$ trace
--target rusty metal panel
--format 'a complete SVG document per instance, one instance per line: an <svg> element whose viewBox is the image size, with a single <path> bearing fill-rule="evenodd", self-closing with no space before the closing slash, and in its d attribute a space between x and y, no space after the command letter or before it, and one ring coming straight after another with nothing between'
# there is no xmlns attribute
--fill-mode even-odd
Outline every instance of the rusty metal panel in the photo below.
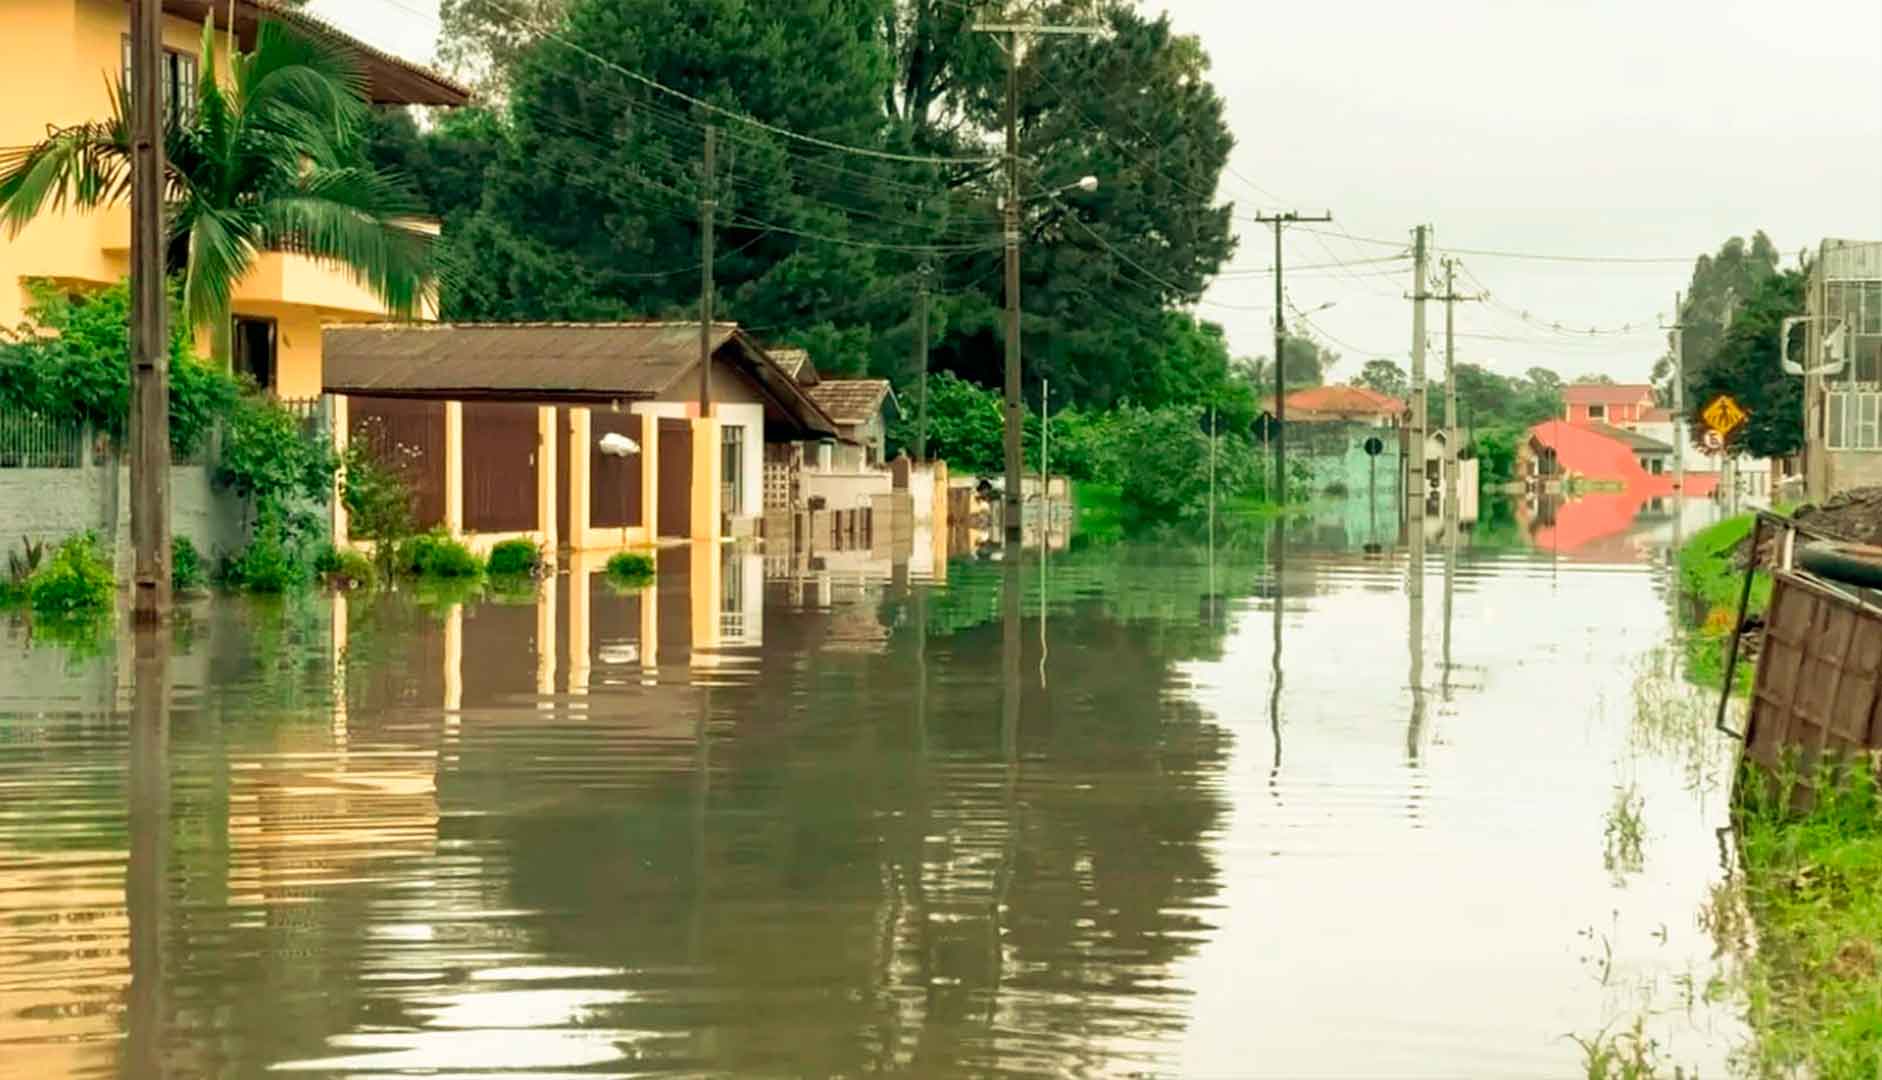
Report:
<svg viewBox="0 0 1882 1080"><path fill-rule="evenodd" d="M658 422L658 463L659 475L658 498L658 536L672 538L689 538L692 534L692 512L693 437L690 421L683 419L661 418Z"/></svg>
<svg viewBox="0 0 1882 1080"><path fill-rule="evenodd" d="M348 400L349 439L370 445L377 460L401 474L414 496L414 522L421 530L443 525L445 514L445 402L355 395Z"/></svg>
<svg viewBox="0 0 1882 1080"><path fill-rule="evenodd" d="M1775 574L1747 728L1748 754L1766 768L1779 768L1788 756L1807 771L1826 753L1833 756L1882 746L1877 714L1878 697L1882 694L1882 613L1866 607L1854 597L1806 575L1785 571Z"/></svg>
<svg viewBox="0 0 1882 1080"><path fill-rule="evenodd" d="M537 529L539 444L538 413L536 405L467 402L463 406L463 440L464 528L472 532L513 532Z"/></svg>
<svg viewBox="0 0 1882 1080"><path fill-rule="evenodd" d="M643 455L638 452L622 457L603 454L599 448L601 439L608 434L620 434L640 444L644 437L641 416L634 413L597 410L590 414L590 524L597 528L640 527L643 523Z"/></svg>

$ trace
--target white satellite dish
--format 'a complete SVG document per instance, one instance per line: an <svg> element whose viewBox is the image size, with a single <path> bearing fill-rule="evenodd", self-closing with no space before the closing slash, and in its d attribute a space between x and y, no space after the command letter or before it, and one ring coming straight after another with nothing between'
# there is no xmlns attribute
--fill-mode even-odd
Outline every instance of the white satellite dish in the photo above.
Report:
<svg viewBox="0 0 1882 1080"><path fill-rule="evenodd" d="M599 439L598 448L602 454L622 458L639 453L640 447L636 441L624 435L617 433L610 433Z"/></svg>

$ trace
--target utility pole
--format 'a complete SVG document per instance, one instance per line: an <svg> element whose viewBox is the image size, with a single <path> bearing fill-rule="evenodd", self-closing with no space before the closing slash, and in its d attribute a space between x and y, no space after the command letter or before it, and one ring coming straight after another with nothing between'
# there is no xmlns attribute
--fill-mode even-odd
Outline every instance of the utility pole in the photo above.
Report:
<svg viewBox="0 0 1882 1080"><path fill-rule="evenodd" d="M1445 294L1439 298L1445 302L1445 367L1446 375L1445 428L1446 448L1443 479L1446 495L1446 514L1455 530L1456 524L1458 469L1459 457L1454 353L1455 349L1454 308L1457 301L1475 301L1483 298L1477 295L1459 295L1455 289L1455 260L1447 256L1443 261L1445 276Z"/></svg>
<svg viewBox="0 0 1882 1080"><path fill-rule="evenodd" d="M167 303L164 270L163 172L162 112L164 104L158 76L162 66L161 0L131 0L132 197L131 308L132 398L129 424L131 440L131 532L134 551L133 618L140 625L154 625L167 617L171 606Z"/></svg>
<svg viewBox="0 0 1882 1080"><path fill-rule="evenodd" d="M1257 212L1255 221L1272 225L1274 238L1274 377L1275 399L1273 436L1275 480L1274 498L1277 505L1286 503L1287 496L1285 436L1285 408L1284 347L1285 340L1283 264L1284 260L1282 235L1285 224L1299 222L1331 222L1330 212L1315 217L1305 217L1289 210L1270 215Z"/></svg>
<svg viewBox="0 0 1882 1080"><path fill-rule="evenodd" d="M931 265L925 259L918 276L915 343L916 363L919 375L918 392L917 461L927 461L928 431L929 322L929 296Z"/></svg>
<svg viewBox="0 0 1882 1080"><path fill-rule="evenodd" d="M1019 246L1020 238L1018 111L1020 47L1021 34L1072 34L1095 35L1101 32L1097 26L1083 27L991 22L974 24L975 31L1006 35L1006 102L1004 108L1006 184L1003 219L1006 306L1004 463L1007 483L1003 501L1004 533L1007 546L1017 546L1021 543L1022 483L1022 378Z"/></svg>
<svg viewBox="0 0 1882 1080"><path fill-rule="evenodd" d="M713 193L715 175L716 127L708 123L704 129L704 143L701 197L701 242L700 357L699 412L701 419L710 416L712 410L711 359L714 311L714 236L716 203Z"/></svg>
<svg viewBox="0 0 1882 1080"><path fill-rule="evenodd" d="M1412 429L1409 446L1411 460L1408 464L1410 512L1422 548L1422 526L1428 482L1426 475L1426 442L1428 425L1426 371L1426 350L1427 250L1429 226L1416 226L1414 237L1413 339L1411 385Z"/></svg>
<svg viewBox="0 0 1882 1080"><path fill-rule="evenodd" d="M1685 435L1683 353L1683 294L1676 292L1672 333L1673 371L1673 403L1674 467L1675 471L1674 492L1683 499L1685 483L1684 453L1686 440ZM1682 513L1676 500L1675 515Z"/></svg>

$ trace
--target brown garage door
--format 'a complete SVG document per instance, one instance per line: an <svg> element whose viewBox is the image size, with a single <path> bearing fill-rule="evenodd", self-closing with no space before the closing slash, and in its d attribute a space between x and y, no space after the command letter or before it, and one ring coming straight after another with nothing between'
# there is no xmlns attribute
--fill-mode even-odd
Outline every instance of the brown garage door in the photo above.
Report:
<svg viewBox="0 0 1882 1080"><path fill-rule="evenodd" d="M377 460L401 474L414 495L414 522L422 530L443 524L445 504L445 402L394 398L353 396L349 398L349 439L370 445Z"/></svg>
<svg viewBox="0 0 1882 1080"><path fill-rule="evenodd" d="M595 527L639 527L643 525L643 457L638 451L623 457L603 454L600 449L601 438L609 434L620 434L632 440L638 446L643 439L642 418L635 414L597 410L591 413L590 425L591 485L590 522Z"/></svg>
<svg viewBox="0 0 1882 1080"><path fill-rule="evenodd" d="M507 532L532 530L537 527L537 469L539 453L538 412L534 405L503 403L465 403L463 407L464 527L471 532Z"/></svg>
<svg viewBox="0 0 1882 1080"><path fill-rule="evenodd" d="M659 485L658 492L658 536L670 538L690 538L692 531L692 429L689 420L662 418L658 424L659 441L658 450Z"/></svg>

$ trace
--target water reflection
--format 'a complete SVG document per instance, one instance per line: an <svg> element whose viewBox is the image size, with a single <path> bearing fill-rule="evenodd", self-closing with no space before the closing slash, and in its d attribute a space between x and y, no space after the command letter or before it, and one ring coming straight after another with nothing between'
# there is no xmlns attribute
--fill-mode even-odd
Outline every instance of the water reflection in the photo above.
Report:
<svg viewBox="0 0 1882 1080"><path fill-rule="evenodd" d="M1495 507L1470 531L1445 518L1400 532L1388 506L1342 513L1394 522L1382 548L1323 519L1220 523L1212 536L993 559L840 552L786 558L708 544L663 550L652 586L617 591L594 556L576 556L534 595L470 597L411 591L266 604L209 601L164 663L140 651L42 670L43 651L5 640L0 759L0 1052L33 1074L377 1075L401 1072L1066 1073L1561 1073L1575 1058L1561 1032L1595 1030L1611 996L1576 967L1576 932L1618 910L1616 963L1643 979L1707 961L1688 925L1709 879L1720 798L1689 782L1705 744L1685 737L1678 687L1642 665L1665 628L1654 593L1666 562L1568 565L1558 590L1535 554L1504 544ZM1652 826L1643 872L1617 887L1600 864L1600 825L1623 754ZM1434 729L1426 682L1426 547L1443 542L1442 651ZM1712 1053L1722 1027L1667 1043ZM1632 720L1641 702L1659 705L1652 729Z"/></svg>

